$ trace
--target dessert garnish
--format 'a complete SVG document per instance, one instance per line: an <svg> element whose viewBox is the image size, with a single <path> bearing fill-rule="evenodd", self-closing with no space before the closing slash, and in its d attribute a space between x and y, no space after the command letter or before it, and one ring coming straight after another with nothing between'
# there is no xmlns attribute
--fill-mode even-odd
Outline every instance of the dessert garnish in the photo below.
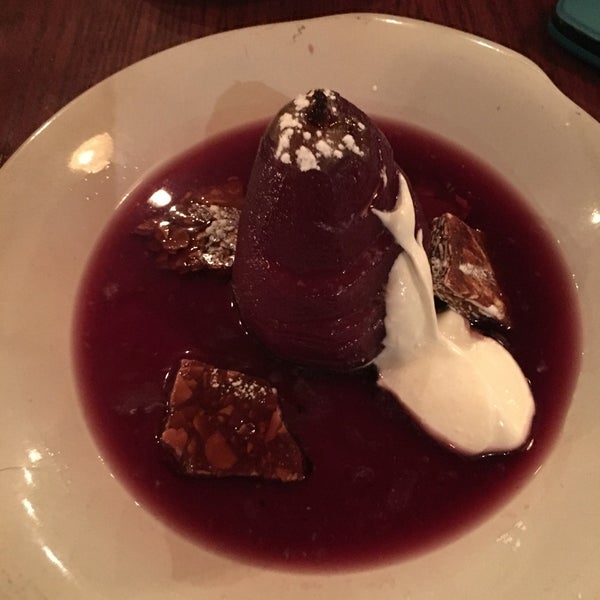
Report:
<svg viewBox="0 0 600 600"><path fill-rule="evenodd" d="M137 233L147 237L149 249L156 254L156 262L159 267L180 272L195 271L203 269L220 269L229 268L233 265L237 238L237 230L241 204L243 199L243 188L239 178L230 178L225 184L188 192L182 197L161 207L155 208L153 215L135 228Z"/></svg>
<svg viewBox="0 0 600 600"><path fill-rule="evenodd" d="M302 480L305 476L303 454L283 422L277 392L267 381L235 371L218 368L196 360L182 359L169 398L168 416L161 438L162 445L168 449L182 473L189 475L232 476L256 477L287 482Z"/></svg>
<svg viewBox="0 0 600 600"><path fill-rule="evenodd" d="M431 231L431 255L430 260L433 279L433 290L436 296L469 320L491 319L505 325L509 324L506 305L492 265L486 251L483 233L470 227L458 217L448 212L433 220Z"/></svg>
<svg viewBox="0 0 600 600"><path fill-rule="evenodd" d="M380 373L379 385L391 392L425 430L442 443L459 452L471 455L505 452L518 448L524 444L530 432L535 406L528 382L515 360L501 344L471 328L467 320L451 308L438 316L435 309L431 269L419 234L414 235L415 210L407 182L402 174L397 207L391 212L376 211L384 224L388 227L404 250L398 257L390 273L387 287L384 349L374 362Z"/></svg>

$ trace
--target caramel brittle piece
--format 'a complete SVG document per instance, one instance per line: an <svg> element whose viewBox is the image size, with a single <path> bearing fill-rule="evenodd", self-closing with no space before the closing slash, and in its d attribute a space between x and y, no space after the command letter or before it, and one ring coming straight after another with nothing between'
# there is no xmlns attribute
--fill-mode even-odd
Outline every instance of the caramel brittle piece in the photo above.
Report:
<svg viewBox="0 0 600 600"><path fill-rule="evenodd" d="M508 326L509 322L506 305L492 266L485 249L484 237L481 232L470 227L459 218L448 212L433 220L431 236L431 265L434 294L455 310L470 320L492 319Z"/></svg>
<svg viewBox="0 0 600 600"><path fill-rule="evenodd" d="M152 216L136 227L135 232L147 237L150 250L156 254L156 261L159 267L180 272L194 271L204 269L222 269L231 267L234 260L240 211L243 198L243 190L241 182L238 178L232 178L220 186L213 186L187 193L180 199L156 210Z"/></svg>
<svg viewBox="0 0 600 600"><path fill-rule="evenodd" d="M182 472L189 475L232 476L248 476L287 482L304 479L304 459L301 451L283 423L276 391L267 381L234 371L222 369L194 360L182 359L170 394L168 418L161 437L162 444L174 457Z"/></svg>

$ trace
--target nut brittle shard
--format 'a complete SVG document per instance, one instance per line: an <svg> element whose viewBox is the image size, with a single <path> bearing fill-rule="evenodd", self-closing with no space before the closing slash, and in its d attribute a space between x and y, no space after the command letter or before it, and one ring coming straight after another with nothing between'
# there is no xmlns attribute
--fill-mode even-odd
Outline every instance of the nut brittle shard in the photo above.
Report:
<svg viewBox="0 0 600 600"><path fill-rule="evenodd" d="M243 200L243 186L238 178L232 177L221 185L205 187L195 191L191 191L164 206L157 207L151 216L136 227L135 232L147 238L148 249L155 254L156 263L160 268L174 270L181 273L206 269L214 270L231 268L235 255L240 208Z"/></svg>
<svg viewBox="0 0 600 600"><path fill-rule="evenodd" d="M288 431L283 421L276 390L266 381L236 371L221 369L196 360L183 359L176 374L169 401L168 417L161 438L161 443L172 455L182 472L188 475L202 475L218 477L233 476L255 477L286 482L302 480L305 476L304 457L298 445Z"/></svg>
<svg viewBox="0 0 600 600"><path fill-rule="evenodd" d="M431 234L431 266L434 292L437 297L445 302L454 310L470 320L494 320L504 325L510 325L510 320L506 304L492 265L485 248L485 241L482 233L470 227L459 218L451 213L446 213L433 220Z"/></svg>

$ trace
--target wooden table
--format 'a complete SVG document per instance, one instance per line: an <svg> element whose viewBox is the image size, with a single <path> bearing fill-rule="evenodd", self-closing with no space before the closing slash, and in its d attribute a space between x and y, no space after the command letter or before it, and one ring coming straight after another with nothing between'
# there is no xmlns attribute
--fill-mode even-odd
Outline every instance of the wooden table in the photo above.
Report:
<svg viewBox="0 0 600 600"><path fill-rule="evenodd" d="M600 72L574 58L554 42L547 34L547 23L556 0L306 0L302 2L285 2L275 0L0 0L0 166L43 123L64 105L97 82L136 61L166 48L217 32L264 23L308 18L343 12L380 12L426 20L474 33L518 51L537 63L563 92L600 121Z"/></svg>

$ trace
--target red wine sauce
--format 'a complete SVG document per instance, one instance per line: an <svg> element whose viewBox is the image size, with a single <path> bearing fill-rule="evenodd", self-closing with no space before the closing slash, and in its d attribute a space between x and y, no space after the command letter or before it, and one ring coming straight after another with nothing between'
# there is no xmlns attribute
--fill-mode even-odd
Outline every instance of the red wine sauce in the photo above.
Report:
<svg viewBox="0 0 600 600"><path fill-rule="evenodd" d="M240 325L227 274L201 273L182 275L156 269L142 238L130 233L148 214L147 198L161 187L174 194L235 175L247 180L263 124L248 127L202 145L149 178L119 207L96 247L82 283L74 329L75 358L83 401L90 425L107 461L140 503L188 537L217 551L274 567L325 570L355 568L401 559L450 540L488 515L524 484L546 456L562 425L577 374L580 324L571 280L547 231L513 190L487 167L457 148L429 134L394 122L380 123L429 218L447 209L464 213L469 224L486 232L500 280L509 299L515 326L500 336L529 378L538 407L528 448L507 455L470 458L452 453L421 432L390 395L378 389L371 369L344 376L303 369L272 357ZM311 472L306 481L288 484L242 479L192 479L173 473L157 441L165 416L167 374L184 352L223 368L231 368L270 379L280 392L285 421L310 460Z"/></svg>

